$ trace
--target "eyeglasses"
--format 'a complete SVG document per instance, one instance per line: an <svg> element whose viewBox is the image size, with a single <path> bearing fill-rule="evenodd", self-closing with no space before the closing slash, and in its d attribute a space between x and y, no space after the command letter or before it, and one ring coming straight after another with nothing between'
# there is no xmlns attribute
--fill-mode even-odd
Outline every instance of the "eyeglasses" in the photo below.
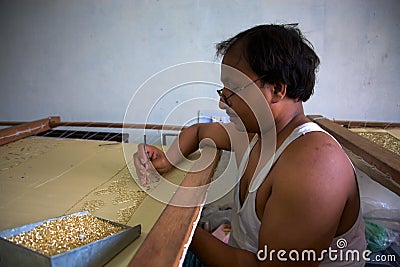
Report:
<svg viewBox="0 0 400 267"><path fill-rule="evenodd" d="M219 96L222 100L223 102L229 106L230 106L227 101L229 98L236 94L240 91L246 88L252 84L260 80L266 76L264 75L254 80L250 83L233 91L232 92L229 96L227 96L222 93L223 89L216 90Z"/></svg>

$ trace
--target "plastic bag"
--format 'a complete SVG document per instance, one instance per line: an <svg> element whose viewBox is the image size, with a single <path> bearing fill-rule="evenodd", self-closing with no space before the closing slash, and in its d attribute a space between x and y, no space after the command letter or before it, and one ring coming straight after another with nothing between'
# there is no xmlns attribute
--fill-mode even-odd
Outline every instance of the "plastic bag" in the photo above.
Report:
<svg viewBox="0 0 400 267"><path fill-rule="evenodd" d="M207 224L210 228L211 231L213 231L222 224L230 224L231 220L232 209L232 205L233 204L229 203L224 205L211 204L205 207L203 211L201 216L200 223Z"/></svg>
<svg viewBox="0 0 400 267"><path fill-rule="evenodd" d="M398 235L394 232L384 227L367 220L365 220L365 232L367 244L367 248L373 252L377 252L382 251L389 247L392 243L397 242L398 242Z"/></svg>
<svg viewBox="0 0 400 267"><path fill-rule="evenodd" d="M368 220L381 226L385 227L394 231L395 232L400 233L400 209L395 208L386 203L369 198L363 197L365 198L361 198L362 202L362 207L363 215L364 219Z"/></svg>
<svg viewBox="0 0 400 267"><path fill-rule="evenodd" d="M400 210L392 207L386 203L382 202L369 198L362 198L362 205L363 215L365 223L365 230L366 238L369 250L376 252L384 250L390 246L393 242L400 246Z"/></svg>

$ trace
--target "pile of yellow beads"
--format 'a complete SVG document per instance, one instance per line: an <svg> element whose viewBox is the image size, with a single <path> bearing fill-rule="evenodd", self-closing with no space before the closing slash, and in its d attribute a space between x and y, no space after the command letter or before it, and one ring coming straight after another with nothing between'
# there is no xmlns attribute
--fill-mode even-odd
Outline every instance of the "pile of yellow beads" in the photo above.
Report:
<svg viewBox="0 0 400 267"><path fill-rule="evenodd" d="M82 215L73 215L45 222L39 225L27 232L7 238L10 241L28 248L48 256L53 256L85 245L112 235L124 230L122 227L110 223L95 217L89 214L84 214Z"/></svg>

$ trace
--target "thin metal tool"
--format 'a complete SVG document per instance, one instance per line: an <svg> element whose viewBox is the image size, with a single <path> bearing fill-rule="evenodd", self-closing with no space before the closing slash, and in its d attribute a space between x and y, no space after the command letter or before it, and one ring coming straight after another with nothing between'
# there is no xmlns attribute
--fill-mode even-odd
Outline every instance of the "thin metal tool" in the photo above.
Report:
<svg viewBox="0 0 400 267"><path fill-rule="evenodd" d="M105 146L114 145L121 144L117 142L113 142L115 143L107 143L97 145L99 146Z"/></svg>
<svg viewBox="0 0 400 267"><path fill-rule="evenodd" d="M146 153L147 155L146 146L147 143L146 138L146 134L144 134L144 150Z"/></svg>
<svg viewBox="0 0 400 267"><path fill-rule="evenodd" d="M144 179L147 183L147 166L146 166L149 160L147 153L147 151L146 147L147 143L146 134L144 134L144 151L146 158L146 159L145 163L142 164L145 169L144 175Z"/></svg>
<svg viewBox="0 0 400 267"><path fill-rule="evenodd" d="M146 162L142 165L146 167L146 163L150 160L149 159L147 152L147 148L146 150L147 143L146 134L144 134L144 151L146 158Z"/></svg>

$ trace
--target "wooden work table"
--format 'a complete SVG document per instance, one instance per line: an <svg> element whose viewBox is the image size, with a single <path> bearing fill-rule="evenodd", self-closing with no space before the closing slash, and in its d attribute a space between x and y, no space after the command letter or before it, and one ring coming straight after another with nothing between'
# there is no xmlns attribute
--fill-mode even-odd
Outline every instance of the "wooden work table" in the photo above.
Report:
<svg viewBox="0 0 400 267"><path fill-rule="evenodd" d="M171 197L175 199L190 197L200 205L193 207L179 207L165 204L145 194L139 194L141 190L131 176L123 155L121 143L105 141L60 139L24 136L23 139L6 142L0 148L0 231L31 223L72 213L88 208L93 215L132 226L142 224L142 235L129 245L106 265L111 266L178 266L187 246L201 211L200 206L205 198L205 191L193 196L179 190ZM163 176L174 184L190 187L207 184L210 180L218 161L217 157L208 168L198 172L184 172L174 168ZM7 129L7 135L11 136L18 131L24 131L19 125L17 129ZM135 151L137 144L129 144ZM30 123L28 127L36 127L34 123Z"/></svg>

